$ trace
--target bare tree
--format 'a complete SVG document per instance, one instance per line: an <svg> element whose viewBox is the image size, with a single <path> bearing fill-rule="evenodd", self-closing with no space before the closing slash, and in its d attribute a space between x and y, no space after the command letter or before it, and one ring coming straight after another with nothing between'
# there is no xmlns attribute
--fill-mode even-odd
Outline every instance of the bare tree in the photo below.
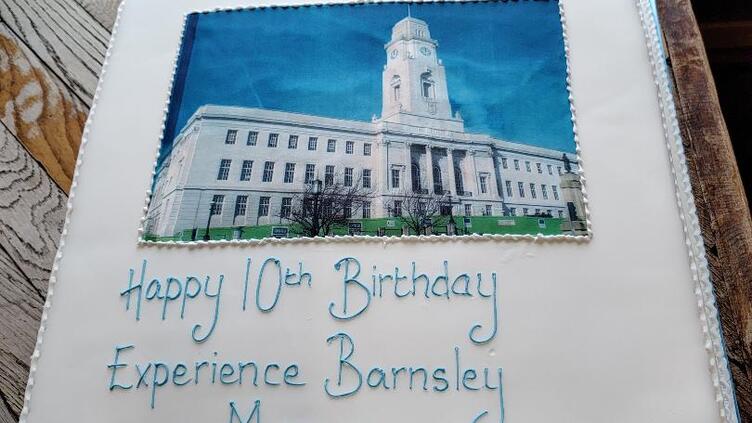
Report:
<svg viewBox="0 0 752 423"><path fill-rule="evenodd" d="M307 237L324 236L330 234L334 227L339 226L346 227L350 220L362 210L365 203L369 203L374 194L371 188L363 187L362 179L350 177L348 181L338 175L324 181L316 180L306 185L305 190L297 193L292 197L291 205L287 210L283 207L277 216L300 226L300 235Z"/></svg>
<svg viewBox="0 0 752 423"><path fill-rule="evenodd" d="M442 226L448 222L451 206L447 192L433 194L425 193L425 190L408 189L401 192L388 201L387 207L395 217L399 219L403 224L417 234L425 234L427 226Z"/></svg>

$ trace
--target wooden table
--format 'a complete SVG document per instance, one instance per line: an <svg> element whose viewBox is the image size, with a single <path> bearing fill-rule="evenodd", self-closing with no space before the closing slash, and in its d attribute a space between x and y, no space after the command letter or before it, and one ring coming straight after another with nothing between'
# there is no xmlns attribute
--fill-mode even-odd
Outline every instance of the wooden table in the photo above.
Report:
<svg viewBox="0 0 752 423"><path fill-rule="evenodd" d="M0 311L0 423L16 422L22 406L30 356L33 352L50 270L56 252L81 135L94 92L115 16L118 0L0 0L0 122ZM701 224L709 259L743 423L752 423L752 223L743 190L695 19L688 0L657 0L676 86L677 105Z"/></svg>

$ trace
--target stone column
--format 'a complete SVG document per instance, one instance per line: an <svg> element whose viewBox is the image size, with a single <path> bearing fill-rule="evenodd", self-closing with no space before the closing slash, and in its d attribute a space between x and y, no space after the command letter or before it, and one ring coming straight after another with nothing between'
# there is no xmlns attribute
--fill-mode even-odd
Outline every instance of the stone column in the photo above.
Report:
<svg viewBox="0 0 752 423"><path fill-rule="evenodd" d="M426 172L428 194L433 195L434 193L434 184L433 167L432 148L430 144L426 144L426 161L427 163Z"/></svg>
<svg viewBox="0 0 752 423"><path fill-rule="evenodd" d="M447 173L449 177L448 179L449 185L449 189L454 195L458 195L456 188L456 184L454 166L454 149L448 148L445 150L447 151L448 171Z"/></svg>
<svg viewBox="0 0 752 423"><path fill-rule="evenodd" d="M391 167L389 157L389 149L390 141L384 140L382 144L379 147L384 150L380 151L382 161L383 169L381 185L383 187L381 192L385 193L389 192L391 188Z"/></svg>
<svg viewBox="0 0 752 423"><path fill-rule="evenodd" d="M472 158L473 175L473 179L475 183L475 189L474 187L475 196L478 197L481 195L480 184L480 176L477 170L477 160L476 156L478 152L474 150L469 152ZM489 187L489 181L487 181L487 190Z"/></svg>
<svg viewBox="0 0 752 423"><path fill-rule="evenodd" d="M407 142L405 143L406 153L406 161L407 161L405 169L406 174L404 177L405 182L406 192L412 192L414 185L412 171L412 143Z"/></svg>

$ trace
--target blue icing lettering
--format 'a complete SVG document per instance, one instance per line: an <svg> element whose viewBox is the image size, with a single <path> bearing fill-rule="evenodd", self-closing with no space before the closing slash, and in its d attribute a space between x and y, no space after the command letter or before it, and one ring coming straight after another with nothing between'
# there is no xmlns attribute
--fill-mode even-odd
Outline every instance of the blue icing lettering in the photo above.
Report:
<svg viewBox="0 0 752 423"><path fill-rule="evenodd" d="M261 400L255 400L254 405L246 419L243 419L240 415L237 409L234 401L229 401L230 408L230 412L229 423L233 423L236 421L240 423L251 423L255 416L255 423L261 423Z"/></svg>
<svg viewBox="0 0 752 423"><path fill-rule="evenodd" d="M361 269L359 261L352 257L347 257L338 261L334 267L338 271L344 267L343 283L342 314L335 314L336 303L332 301L329 305L329 314L336 319L343 320L349 320L356 317L365 311L370 304L371 298L371 294L366 286L359 282L357 278L359 277ZM362 292L365 299L363 305L356 312L348 312L348 299L350 295L349 286L360 288L359 292ZM351 264L355 268L351 272Z"/></svg>
<svg viewBox="0 0 752 423"><path fill-rule="evenodd" d="M361 373L358 368L349 361L355 350L354 344L352 338L346 333L341 332L331 336L327 340L328 344L339 340L339 351L338 362L337 381L336 386L342 387L342 378L343 374L346 369L356 375L358 382L353 388L338 393L331 390L329 386L330 380L328 377L324 380L324 389L327 395L334 398L340 398L349 396L354 394L362 387L363 378Z"/></svg>

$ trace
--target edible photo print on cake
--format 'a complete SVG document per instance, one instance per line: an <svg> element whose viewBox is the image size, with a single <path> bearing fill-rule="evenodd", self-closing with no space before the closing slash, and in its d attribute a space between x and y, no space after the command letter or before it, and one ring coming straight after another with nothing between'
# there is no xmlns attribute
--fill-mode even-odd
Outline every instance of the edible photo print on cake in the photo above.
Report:
<svg viewBox="0 0 752 423"><path fill-rule="evenodd" d="M336 236L399 237L421 235L512 235L589 236L567 79L568 71L559 5L556 1L518 2L376 3L198 12L187 15L147 212L142 229L142 241L191 242L195 241Z"/></svg>

